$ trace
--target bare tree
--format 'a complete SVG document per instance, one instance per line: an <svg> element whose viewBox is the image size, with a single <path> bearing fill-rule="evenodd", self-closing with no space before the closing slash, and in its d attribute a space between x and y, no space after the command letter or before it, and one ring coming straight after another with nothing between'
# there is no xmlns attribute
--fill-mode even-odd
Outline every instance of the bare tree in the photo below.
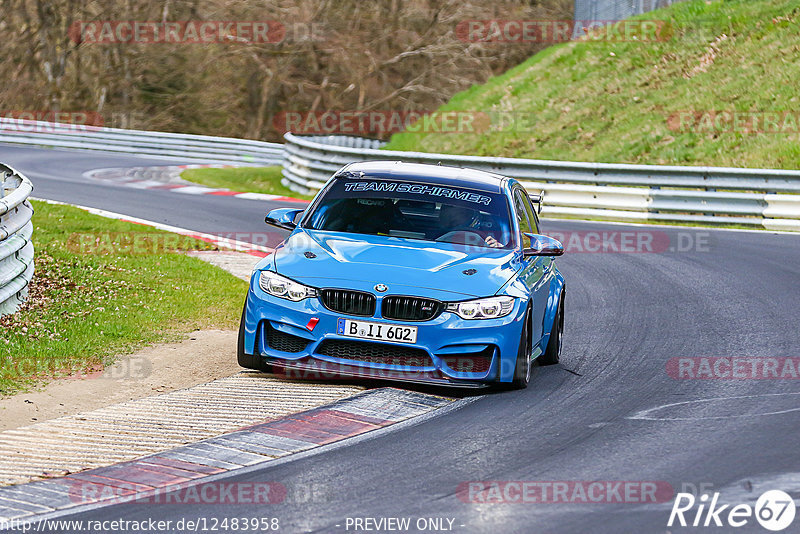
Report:
<svg viewBox="0 0 800 534"><path fill-rule="evenodd" d="M456 93L518 63L547 44L529 43L466 42L456 34L456 26L467 20L508 19L568 19L571 15L571 0L502 0L489 4L475 0L273 0L168 0L157 2L138 0L0 0L3 17L0 23L5 39L0 42L0 66L4 73L0 94L0 111L26 109L96 111L106 117L106 124L277 140L281 135L272 119L282 111L369 110L425 111L437 108ZM96 43L82 40L81 22L134 21L278 21L286 31L283 41L267 43L237 38L208 44L128 42Z"/></svg>

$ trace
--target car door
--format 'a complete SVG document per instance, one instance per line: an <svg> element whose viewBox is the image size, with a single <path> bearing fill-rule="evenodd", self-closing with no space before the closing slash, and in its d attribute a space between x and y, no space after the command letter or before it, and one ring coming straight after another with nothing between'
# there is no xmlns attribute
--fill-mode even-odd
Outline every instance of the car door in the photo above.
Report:
<svg viewBox="0 0 800 534"><path fill-rule="evenodd" d="M543 325L549 292L549 275L553 258L536 256L523 258L523 268L520 274L520 279L530 291L532 298L533 329L531 338L534 344L540 340L544 332ZM539 234L538 221L527 194L521 186L516 186L514 190L514 209L521 235L519 236L520 242L524 248L530 248L532 239L525 234Z"/></svg>

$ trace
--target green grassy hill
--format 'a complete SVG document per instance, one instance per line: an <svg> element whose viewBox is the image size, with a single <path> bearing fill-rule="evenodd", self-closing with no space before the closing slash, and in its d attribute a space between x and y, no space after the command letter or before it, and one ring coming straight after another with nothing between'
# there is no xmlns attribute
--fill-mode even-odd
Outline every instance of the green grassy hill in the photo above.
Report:
<svg viewBox="0 0 800 534"><path fill-rule="evenodd" d="M531 122L519 128L498 128L481 133L402 133L394 135L388 149L580 161L785 168L800 168L800 84L800 0L691 0L643 15L639 19L668 21L670 37L660 42L573 42L552 46L504 74L456 95L442 110L458 110L525 117ZM680 112L740 112L738 124L723 119L719 128L685 114L681 128ZM750 113L759 120L772 119L765 133L748 132ZM706 122L715 115L696 116Z"/></svg>

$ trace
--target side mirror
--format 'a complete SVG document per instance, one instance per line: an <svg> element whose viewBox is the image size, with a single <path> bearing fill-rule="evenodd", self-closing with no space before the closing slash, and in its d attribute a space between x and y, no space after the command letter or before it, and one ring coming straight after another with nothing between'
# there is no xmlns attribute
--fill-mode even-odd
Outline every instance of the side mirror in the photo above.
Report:
<svg viewBox="0 0 800 534"><path fill-rule="evenodd" d="M304 211L303 209L289 208L279 208L271 211L266 215L265 220L267 224L291 231L295 229L297 225L296 226L295 220L298 215Z"/></svg>
<svg viewBox="0 0 800 534"><path fill-rule="evenodd" d="M523 249L523 257L540 256L561 256L564 252L564 248L561 242L551 237L543 235L529 233L525 233L525 235L531 238L531 247Z"/></svg>

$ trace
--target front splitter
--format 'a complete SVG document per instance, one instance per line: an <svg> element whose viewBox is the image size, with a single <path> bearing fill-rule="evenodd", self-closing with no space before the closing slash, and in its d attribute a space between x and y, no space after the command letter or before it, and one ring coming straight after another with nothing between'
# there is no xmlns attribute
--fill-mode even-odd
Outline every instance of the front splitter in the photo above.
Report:
<svg viewBox="0 0 800 534"><path fill-rule="evenodd" d="M280 370L277 374L285 373L285 378L298 379L329 380L358 379L376 380L411 384L432 385L453 388L476 389L490 388L490 384L482 382L444 378L427 371L411 372L373 368L364 368L348 365L337 365L336 370L327 369L316 364L310 364L298 361L279 360L268 358L268 362L272 367ZM298 371L295 375L290 371Z"/></svg>

